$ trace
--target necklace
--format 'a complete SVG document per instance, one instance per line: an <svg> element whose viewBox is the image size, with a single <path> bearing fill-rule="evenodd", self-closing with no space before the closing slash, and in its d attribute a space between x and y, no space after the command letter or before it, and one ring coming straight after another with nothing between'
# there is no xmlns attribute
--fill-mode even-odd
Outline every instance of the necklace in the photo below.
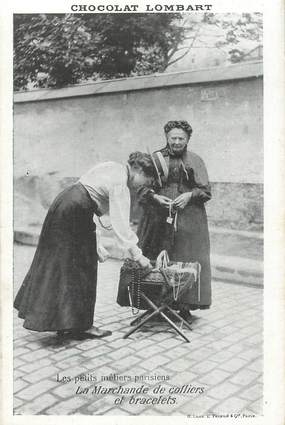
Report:
<svg viewBox="0 0 285 425"><path fill-rule="evenodd" d="M140 268L132 268L131 273L131 303L132 313L133 315L137 315L139 313L141 300L141 281L142 277L141 270ZM135 298L136 298L136 302L134 303ZM136 289L136 293L135 295L135 291Z"/></svg>
<svg viewBox="0 0 285 425"><path fill-rule="evenodd" d="M182 273L182 267L181 263L178 263L179 267L177 273L176 271L176 276L178 276L178 284L176 285L175 279L174 277L173 292L173 298L176 302L178 299L178 298L181 286L181 280L184 275L184 273Z"/></svg>

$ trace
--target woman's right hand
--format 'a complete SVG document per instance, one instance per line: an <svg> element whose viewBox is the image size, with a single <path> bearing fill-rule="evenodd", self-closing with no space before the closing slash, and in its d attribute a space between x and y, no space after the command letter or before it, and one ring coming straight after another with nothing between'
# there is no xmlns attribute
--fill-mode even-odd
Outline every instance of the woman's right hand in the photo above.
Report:
<svg viewBox="0 0 285 425"><path fill-rule="evenodd" d="M149 259L146 257L142 255L138 261L138 262L142 268L148 268L146 267L150 268L152 267Z"/></svg>
<svg viewBox="0 0 285 425"><path fill-rule="evenodd" d="M161 206L167 208L169 207L169 205L172 201L171 199L163 195L154 194L153 199Z"/></svg>

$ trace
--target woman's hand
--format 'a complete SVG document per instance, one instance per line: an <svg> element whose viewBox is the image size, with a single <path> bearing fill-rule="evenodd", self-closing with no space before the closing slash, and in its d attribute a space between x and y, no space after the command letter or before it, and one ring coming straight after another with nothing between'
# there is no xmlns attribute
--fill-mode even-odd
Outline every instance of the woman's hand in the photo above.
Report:
<svg viewBox="0 0 285 425"><path fill-rule="evenodd" d="M168 208L170 203L173 201L169 198L163 195L160 195L156 194L152 196L154 197L153 198L160 206Z"/></svg>
<svg viewBox="0 0 285 425"><path fill-rule="evenodd" d="M185 192L177 197L173 202L174 206L179 209L184 209L185 207L189 202L192 196L192 192Z"/></svg>
<svg viewBox="0 0 285 425"><path fill-rule="evenodd" d="M146 267L150 268L152 267L149 259L146 257L142 255L138 261L138 262L142 268L148 268Z"/></svg>

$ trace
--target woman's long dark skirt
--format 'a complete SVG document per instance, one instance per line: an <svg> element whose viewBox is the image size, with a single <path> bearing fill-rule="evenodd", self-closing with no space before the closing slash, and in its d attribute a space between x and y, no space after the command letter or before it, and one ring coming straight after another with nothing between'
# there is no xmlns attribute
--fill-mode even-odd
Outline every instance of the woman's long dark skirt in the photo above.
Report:
<svg viewBox="0 0 285 425"><path fill-rule="evenodd" d="M18 316L24 320L24 327L31 330L40 331L52 331L72 329L86 330L92 327L96 296L97 274L97 253L95 227L93 216L96 206L85 189L79 182L59 194L50 207L43 225L37 249L31 266L15 299L14 306L18 311Z"/></svg>

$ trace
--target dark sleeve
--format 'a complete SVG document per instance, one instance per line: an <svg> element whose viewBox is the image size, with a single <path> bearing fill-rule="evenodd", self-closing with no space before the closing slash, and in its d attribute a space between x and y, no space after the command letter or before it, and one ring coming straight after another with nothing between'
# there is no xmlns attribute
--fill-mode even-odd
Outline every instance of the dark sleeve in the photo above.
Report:
<svg viewBox="0 0 285 425"><path fill-rule="evenodd" d="M153 197L155 193L154 189L142 186L137 191L137 199L139 204L142 205L152 204L154 202Z"/></svg>
<svg viewBox="0 0 285 425"><path fill-rule="evenodd" d="M199 156L195 156L193 163L193 168L195 185L192 191L192 196L190 202L197 203L204 203L211 199L211 189L209 181L206 167L203 161Z"/></svg>

